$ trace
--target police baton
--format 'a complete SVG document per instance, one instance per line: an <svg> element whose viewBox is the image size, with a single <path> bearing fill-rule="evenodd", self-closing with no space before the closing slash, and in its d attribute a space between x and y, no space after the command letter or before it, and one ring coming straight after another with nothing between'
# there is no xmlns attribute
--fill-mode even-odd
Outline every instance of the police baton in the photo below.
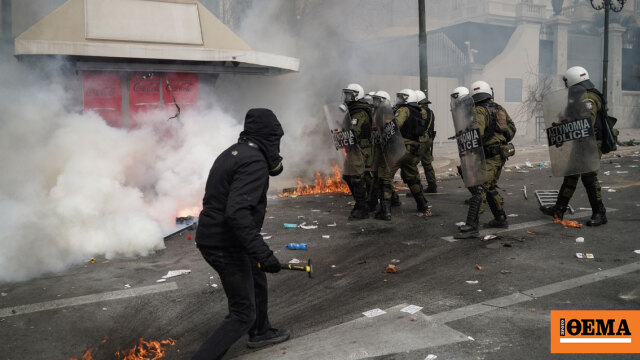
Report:
<svg viewBox="0 0 640 360"><path fill-rule="evenodd" d="M290 264L280 264L281 269L284 270L303 271L308 273L309 278L313 278L313 271L312 260L308 258L307 265ZM261 263L258 263L258 268L261 268Z"/></svg>

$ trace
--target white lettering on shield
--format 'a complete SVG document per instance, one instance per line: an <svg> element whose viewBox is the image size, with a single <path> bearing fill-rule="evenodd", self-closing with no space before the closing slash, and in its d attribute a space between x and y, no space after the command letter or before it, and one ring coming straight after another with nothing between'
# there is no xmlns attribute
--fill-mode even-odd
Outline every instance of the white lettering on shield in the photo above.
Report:
<svg viewBox="0 0 640 360"><path fill-rule="evenodd" d="M480 134L478 129L471 129L461 134L457 137L457 141L459 153L463 153L480 147L481 146L480 141Z"/></svg>
<svg viewBox="0 0 640 360"><path fill-rule="evenodd" d="M344 131L340 131L336 129L331 131L332 136L334 144L337 150L355 145L355 137L352 131L348 130Z"/></svg>
<svg viewBox="0 0 640 360"><path fill-rule="evenodd" d="M553 146L560 147L565 142L581 139L593 136L594 132L593 127L588 119L579 119L561 123L555 124L547 129L548 143L550 147Z"/></svg>

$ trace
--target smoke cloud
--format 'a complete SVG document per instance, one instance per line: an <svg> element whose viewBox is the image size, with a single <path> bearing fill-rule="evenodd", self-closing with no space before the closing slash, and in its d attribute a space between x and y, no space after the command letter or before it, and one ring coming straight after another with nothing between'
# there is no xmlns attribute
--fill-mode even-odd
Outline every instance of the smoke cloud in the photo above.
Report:
<svg viewBox="0 0 640 360"><path fill-rule="evenodd" d="M52 64L50 69L36 69L18 63L4 52L0 73L3 80L0 90L0 151L4 154L0 159L0 249L0 281L21 281L49 272L62 270L72 264L88 261L91 256L117 257L146 255L164 247L163 234L174 227L175 216L180 210L200 205L208 172L215 157L236 140L242 124L216 108L182 114L182 125L175 121L168 121L164 113L149 113L141 128L133 131L109 127L97 114L90 112L82 114L67 110L67 94L57 73L60 64Z"/></svg>

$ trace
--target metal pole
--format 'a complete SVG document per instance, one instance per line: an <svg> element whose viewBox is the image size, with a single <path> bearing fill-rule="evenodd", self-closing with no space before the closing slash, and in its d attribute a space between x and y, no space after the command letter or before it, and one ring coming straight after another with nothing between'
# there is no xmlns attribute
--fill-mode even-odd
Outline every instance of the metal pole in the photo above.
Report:
<svg viewBox="0 0 640 360"><path fill-rule="evenodd" d="M609 44L609 12L611 4L611 0L604 0L604 9L605 13L604 24L604 36L603 59L603 69L602 88L602 92L604 99L604 101L606 104L607 94L608 62Z"/></svg>
<svg viewBox="0 0 640 360"><path fill-rule="evenodd" d="M428 74L427 51L427 38L426 34L425 11L425 0L418 0L419 14L419 60L420 82L420 89L428 93Z"/></svg>

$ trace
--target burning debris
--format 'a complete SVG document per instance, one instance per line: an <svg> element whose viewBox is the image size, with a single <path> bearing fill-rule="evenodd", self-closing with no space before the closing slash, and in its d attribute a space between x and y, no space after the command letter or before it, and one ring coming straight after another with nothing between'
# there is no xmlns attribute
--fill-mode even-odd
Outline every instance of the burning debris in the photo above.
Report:
<svg viewBox="0 0 640 360"><path fill-rule="evenodd" d="M165 340L155 341L156 340L146 341L142 338L140 338L137 345L134 345L132 349L117 351L114 355L117 360L158 360L164 358L168 346L174 346L177 341L171 338ZM91 348L86 350L81 359L70 358L69 360L94 360L92 353L95 348ZM107 338L100 343L104 344L106 342Z"/></svg>
<svg viewBox="0 0 640 360"><path fill-rule="evenodd" d="M314 183L312 186L302 182L300 178L297 179L298 186L294 189L285 189L282 194L279 194L278 197L284 197L317 194L336 193L351 194L348 186L342 179L341 170L335 163L332 170L334 175L323 177L320 172L316 172Z"/></svg>
<svg viewBox="0 0 640 360"><path fill-rule="evenodd" d="M554 215L554 223L559 223L566 227L568 227L581 228L581 224L576 221L568 220L563 220L559 219L557 215Z"/></svg>

